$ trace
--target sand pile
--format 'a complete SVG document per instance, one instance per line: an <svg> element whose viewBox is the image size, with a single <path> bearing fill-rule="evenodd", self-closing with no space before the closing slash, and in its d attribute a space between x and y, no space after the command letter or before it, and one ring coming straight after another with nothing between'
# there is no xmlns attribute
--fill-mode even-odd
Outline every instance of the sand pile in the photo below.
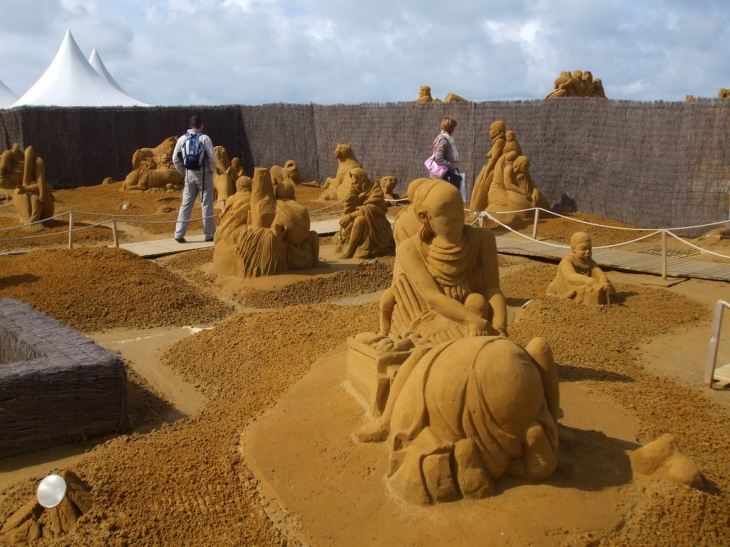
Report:
<svg viewBox="0 0 730 547"><path fill-rule="evenodd" d="M83 332L90 332L116 328L149 328L158 326L185 325L218 321L232 311L228 306L200 295L195 287L167 270L124 250L112 248L81 248L72 250L43 250L21 255L3 257L0 278L0 298L12 297L25 302L67 325Z"/></svg>

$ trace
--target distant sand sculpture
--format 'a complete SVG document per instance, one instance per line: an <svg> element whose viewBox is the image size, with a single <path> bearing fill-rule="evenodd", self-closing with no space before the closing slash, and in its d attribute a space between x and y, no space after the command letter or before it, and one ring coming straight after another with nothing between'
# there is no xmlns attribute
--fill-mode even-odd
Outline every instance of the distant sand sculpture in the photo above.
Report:
<svg viewBox="0 0 730 547"><path fill-rule="evenodd" d="M430 86L424 86L426 85L420 87L419 92L419 98L412 102L420 104L437 103L443 102L437 98L433 98L431 94L431 90ZM469 101L460 96L453 93L448 93L443 101L444 103L461 102L465 103Z"/></svg>
<svg viewBox="0 0 730 547"><path fill-rule="evenodd" d="M386 200L395 200L399 199L399 196L393 192L398 183L398 178L394 176L381 176L377 179L376 183L380 185ZM387 202L389 206L397 205L395 204L397 203Z"/></svg>
<svg viewBox="0 0 730 547"><path fill-rule="evenodd" d="M554 82L554 90L545 97L547 98L572 97L591 97L606 98L605 92L603 88L602 82L599 78L593 79L591 71L584 71L576 70L571 73L566 71L562 72Z"/></svg>
<svg viewBox="0 0 730 547"><path fill-rule="evenodd" d="M132 170L122 182L121 191L177 191L181 190L184 182L183 178L175 169L172 162L172 155L177 139L176 137L169 137L155 148L142 148L135 151L132 157ZM111 184L116 182L110 177L106 177L102 183Z"/></svg>
<svg viewBox="0 0 730 547"><path fill-rule="evenodd" d="M25 157L18 143L14 143L9 150L4 151L0 156L0 189L13 190L23 183L24 173ZM6 192L8 198L9 196Z"/></svg>
<svg viewBox="0 0 730 547"><path fill-rule="evenodd" d="M473 211L482 211L487 209L489 188L492 182L496 165L503 153L507 142L506 137L506 128L504 122L499 120L494 122L490 125L489 134L492 144L491 148L487 153L487 161L483 166L478 175L473 188L470 203L470 209ZM513 147L520 145L513 139Z"/></svg>
<svg viewBox="0 0 730 547"><path fill-rule="evenodd" d="M339 143L335 149L334 155L338 162L338 168L335 178L327 178L324 185L324 192L320 195L319 199L324 200L342 200L348 195L350 190L348 174L352 168L362 168L362 166L355 156L350 142L346 143Z"/></svg>
<svg viewBox="0 0 730 547"><path fill-rule="evenodd" d="M456 188L442 180L424 179L415 191L414 207L422 229L399 245L392 285L381 301L381 332L363 333L348 339L348 380L356 393L367 403L374 419L356 431L355 438L367 442L387 440L389 451L388 483L393 494L420 506L465 498L478 499L496 494L495 482L505 475L532 480L548 479L557 466L559 392L556 367L548 343L537 337L524 348L506 338L506 303L499 286L495 237L488 230L464 225L462 197Z"/></svg>
<svg viewBox="0 0 730 547"><path fill-rule="evenodd" d="M238 192L230 200L241 194L226 210L221 221L221 227L216 231L213 261L215 270L221 275L235 275L243 277L255 277L284 273L288 271L311 268L319 263L319 238L317 233L310 230L310 222L307 209L296 201L288 199L277 199L268 169L256 168L249 194L245 178L239 178Z"/></svg>
<svg viewBox="0 0 730 547"><path fill-rule="evenodd" d="M23 175L22 179L15 189L13 196L13 202L21 224L29 224L48 219L53 216L55 208L52 186L46 182L45 171L45 163L41 157L36 156L32 146L28 146L24 152L24 158L21 163ZM24 227L29 231L40 231L44 226L40 223ZM0 172L4 172L5 162L4 154L0 164ZM11 149L11 156L17 161L16 153L19 149ZM15 172L15 164L10 171Z"/></svg>
<svg viewBox="0 0 730 547"><path fill-rule="evenodd" d="M298 165L296 161L292 159L286 161L284 166L273 165L270 170L273 184L276 184L288 179L294 184L297 185L301 183Z"/></svg>
<svg viewBox="0 0 730 547"><path fill-rule="evenodd" d="M383 191L380 185L372 182L362 168L356 168L349 171L348 195L345 199L345 210L339 221L340 229L334 237L337 252L344 258L369 258L386 255L393 254L395 249L393 234L390 223L386 216L388 206L384 199Z"/></svg>
<svg viewBox="0 0 730 547"><path fill-rule="evenodd" d="M592 241L588 234L581 232L575 232L571 238L571 253L563 258L559 264L556 277L547 289L547 294L555 295L588 305L602 305L611 304L615 289L605 274L592 258Z"/></svg>
<svg viewBox="0 0 730 547"><path fill-rule="evenodd" d="M236 182L239 177L245 175L243 164L240 158L234 158L231 161L226 150L223 146L214 146L216 157L216 171L213 175L214 201L226 200L236 192Z"/></svg>

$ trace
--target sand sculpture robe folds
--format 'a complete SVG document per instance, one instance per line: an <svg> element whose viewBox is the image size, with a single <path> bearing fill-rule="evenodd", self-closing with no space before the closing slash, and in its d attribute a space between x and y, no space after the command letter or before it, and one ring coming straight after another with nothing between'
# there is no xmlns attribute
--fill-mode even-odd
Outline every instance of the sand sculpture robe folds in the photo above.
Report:
<svg viewBox="0 0 730 547"><path fill-rule="evenodd" d="M348 249L353 250L354 254L346 253L357 258L367 258L391 254L394 250L394 242L392 229L389 220L385 217L388 207L381 187L377 184L370 183L370 188L359 194L354 188L346 200L345 215L358 210L362 214L340 229L335 238L339 250ZM354 236L356 223L365 223L365 228L362 235L358 240Z"/></svg>
<svg viewBox="0 0 730 547"><path fill-rule="evenodd" d="M557 466L556 452L558 443L556 422L547 405L539 368L525 349L507 339L496 337L471 337L445 343L434 348L421 359L409 377L396 403L391 423L389 484L394 493L414 503L423 504L454 500L463 497L481 498L493 493L493 481L507 474L538 480L548 478ZM543 449L539 457L528 448L530 437L541 437Z"/></svg>

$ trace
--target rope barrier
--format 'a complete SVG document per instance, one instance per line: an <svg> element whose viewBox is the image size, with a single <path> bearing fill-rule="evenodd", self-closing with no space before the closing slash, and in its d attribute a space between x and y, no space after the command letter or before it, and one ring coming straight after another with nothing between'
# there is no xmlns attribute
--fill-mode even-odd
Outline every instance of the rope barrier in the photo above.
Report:
<svg viewBox="0 0 730 547"><path fill-rule="evenodd" d="M682 243L701 252L716 256L721 258L730 259L730 256L718 253L704 249L696 245L690 243L676 235L671 232L672 231L667 230L666 233Z"/></svg>

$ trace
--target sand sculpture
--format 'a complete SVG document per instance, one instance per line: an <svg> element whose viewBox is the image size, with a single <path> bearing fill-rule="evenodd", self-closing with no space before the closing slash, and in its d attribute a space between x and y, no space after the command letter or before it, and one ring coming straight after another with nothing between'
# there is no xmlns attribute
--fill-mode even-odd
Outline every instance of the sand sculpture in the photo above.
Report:
<svg viewBox="0 0 730 547"><path fill-rule="evenodd" d="M177 139L176 137L169 137L156 147L152 148L142 148L135 151L132 157L132 170L122 182L121 191L181 191L184 182L183 177L176 171L172 162L172 155ZM116 183L110 176L104 179L103 184L111 184Z"/></svg>
<svg viewBox="0 0 730 547"><path fill-rule="evenodd" d="M296 201L287 199L277 199L268 169L256 167L250 194L247 189L245 179L239 178L239 189L223 216L220 228L216 231L213 261L215 270L222 275L237 275L243 277L258 277L314 267L319 263L319 238L317 233L310 230L310 222L307 209Z"/></svg>
<svg viewBox="0 0 730 547"><path fill-rule="evenodd" d="M592 243L589 235L582 232L576 232L570 237L571 253L563 258L559 264L556 277L547 289L547 294L558 296L588 305L602 305L611 304L615 290L605 274L592 259Z"/></svg>
<svg viewBox="0 0 730 547"><path fill-rule="evenodd" d="M22 178L13 193L13 202L21 224L26 225L25 229L29 231L39 231L43 229L43 225L39 222L51 218L54 214L55 206L52 186L46 182L45 173L45 164L42 158L36 156L32 146L28 146L25 150L22 161L18 161L17 156L19 149L14 147L10 152L13 159L11 163L11 172L15 173L18 168L22 169ZM16 180L12 175L11 179Z"/></svg>
<svg viewBox="0 0 730 547"><path fill-rule="evenodd" d="M431 94L431 90L430 86L424 86L426 85L420 87L419 92L419 98L412 102L420 104L437 103L443 102L437 98L433 98ZM461 102L465 103L469 101L460 96L453 93L448 93L443 101L444 103Z"/></svg>
<svg viewBox="0 0 730 547"><path fill-rule="evenodd" d="M523 219L532 218L533 212L524 210L536 207L549 209L550 205L536 187L529 173L529 159L525 156L517 156L515 152L510 151L503 154L495 166L492 181L489 187L487 211L500 221L509 224L518 218ZM520 211L515 213L501 214L507 211Z"/></svg>
<svg viewBox="0 0 730 547"><path fill-rule="evenodd" d="M245 175L242 161L238 158L234 158L231 161L226 150L223 146L214 146L216 157L216 171L213 175L214 201L226 200L236 192L236 183L239 177Z"/></svg>
<svg viewBox="0 0 730 547"><path fill-rule="evenodd" d="M22 184L24 175L24 165L25 157L18 143L14 143L10 149L3 152L0 156L0 189L13 190ZM11 196L6 193L7 198Z"/></svg>
<svg viewBox="0 0 730 547"><path fill-rule="evenodd" d="M730 89L722 88L718 91L718 98L730 98Z"/></svg>
<svg viewBox="0 0 730 547"><path fill-rule="evenodd" d="M412 181L407 188L407 196L410 202L409 204L399 211L395 219L393 227L394 238L396 246L401 244L405 240L419 232L422 226L415 212L413 203L417 189L423 184L428 182L434 179L426 178L419 178Z"/></svg>
<svg viewBox="0 0 730 547"><path fill-rule="evenodd" d="M393 254L395 246L392 229L389 221L386 217L388 206L385 200L381 186L372 182L362 168L356 168L349 171L349 192L345 200L345 210L339 221L340 229L334 237L337 253L344 258L369 258L386 255Z"/></svg>
<svg viewBox="0 0 730 547"><path fill-rule="evenodd" d="M383 192L385 200L398 200L399 196L393 192L398 183L398 178L394 176L380 176L377 180L377 184L379 184ZM396 205L396 203L388 202L388 206Z"/></svg>
<svg viewBox="0 0 730 547"><path fill-rule="evenodd" d="M703 485L702 476L695 462L682 453L672 435L665 434L630 454L630 458L632 470L634 474L669 480L678 484L699 487Z"/></svg>
<svg viewBox="0 0 730 547"><path fill-rule="evenodd" d="M470 202L470 209L473 211L482 211L486 209L488 202L488 192L494 175L494 171L497 162L503 154L507 142L506 137L506 128L504 122L500 121L494 121L490 126L489 135L493 145L487 153L487 161L483 166L475 181ZM514 137L511 146L519 148L519 144Z"/></svg>
<svg viewBox="0 0 730 547"><path fill-rule="evenodd" d="M475 211L487 211L491 213L501 213L507 211L518 211L535 207L549 208L549 203L536 187L529 173L529 158L522 155L522 150L513 130L507 131L503 121L495 121L490 126L490 135L492 146L487 154L487 161L481 169L474 186L470 202L470 210ZM516 218L527 218L531 214L524 212L498 217L501 222L510 223Z"/></svg>
<svg viewBox="0 0 730 547"><path fill-rule="evenodd" d="M338 161L338 168L335 178L327 178L324 185L324 192L320 195L319 199L324 200L339 200L343 199L348 195L350 190L348 174L351 169L358 168L362 168L362 166L355 156L350 143L340 143L336 146L334 154Z"/></svg>
<svg viewBox="0 0 730 547"><path fill-rule="evenodd" d="M66 483L67 493L59 505L51 508L45 508L34 498L9 517L0 530L0 543L12 545L25 545L36 540L58 538L69 533L74 529L79 518L93 508L93 498L91 493L77 475L67 469L59 473ZM48 515L48 519L41 519L44 513Z"/></svg>
<svg viewBox="0 0 730 547"><path fill-rule="evenodd" d="M275 184L287 179L296 185L300 184L300 176L298 166L295 160L286 160L284 167L276 165L272 166L270 170L272 181Z"/></svg>
<svg viewBox="0 0 730 547"><path fill-rule="evenodd" d="M560 76L554 81L554 91L548 94L546 98L569 97L591 97L606 98L601 79L593 79L591 71L584 71L576 70L572 74L568 71L561 72Z"/></svg>
<svg viewBox="0 0 730 547"><path fill-rule="evenodd" d="M506 338L506 304L499 287L495 238L488 230L464 225L461 193L447 182L427 178L415 192L414 207L422 228L416 234L399 244L392 285L381 301L381 332L364 333L348 339L348 379L356 392L365 399L374 418L354 434L359 441L388 441L389 455L388 483L392 492L410 502L423 505L465 498L481 498L495 494L495 481L506 475L534 480L545 480L556 469L557 425L559 398L556 368L550 349L544 339L535 339L524 348Z"/></svg>
<svg viewBox="0 0 730 547"><path fill-rule="evenodd" d="M171 136L162 141L157 147L151 148L142 148L135 151L132 158L132 169L139 169L144 161L151 159L154 159L158 165L164 165L164 156L171 158L177 141L177 137Z"/></svg>

